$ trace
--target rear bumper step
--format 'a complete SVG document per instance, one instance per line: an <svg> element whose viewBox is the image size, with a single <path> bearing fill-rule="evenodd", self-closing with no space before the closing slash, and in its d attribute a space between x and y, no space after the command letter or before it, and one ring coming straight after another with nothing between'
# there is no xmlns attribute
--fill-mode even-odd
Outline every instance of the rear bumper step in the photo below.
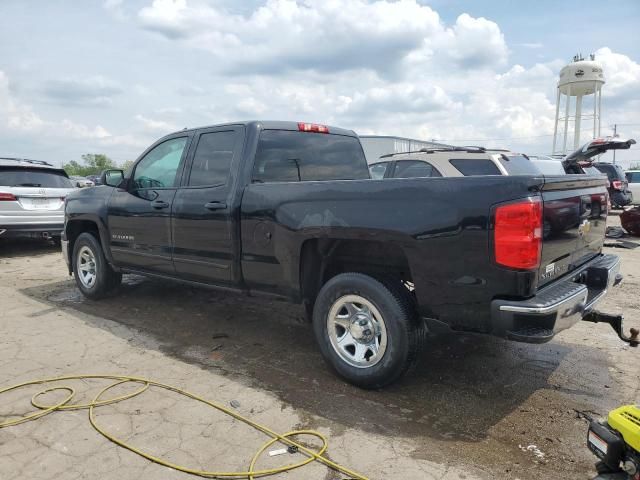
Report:
<svg viewBox="0 0 640 480"><path fill-rule="evenodd" d="M573 325L594 309L595 305L605 296L609 288L620 283L623 277L619 274L620 262L616 255L602 255L576 270L567 278L556 282L541 289L535 297L521 301L497 299L492 302L492 317L493 333L517 341L532 343L544 343L552 339L555 334Z"/></svg>

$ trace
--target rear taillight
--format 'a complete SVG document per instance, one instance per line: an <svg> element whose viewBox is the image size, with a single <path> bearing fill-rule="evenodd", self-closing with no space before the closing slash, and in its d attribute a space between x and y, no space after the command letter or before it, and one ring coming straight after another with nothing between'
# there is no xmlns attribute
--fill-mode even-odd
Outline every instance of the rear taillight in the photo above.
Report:
<svg viewBox="0 0 640 480"><path fill-rule="evenodd" d="M307 132L324 133L329 133L329 129L328 126L316 124L306 123L298 123L298 127L299 131Z"/></svg>
<svg viewBox="0 0 640 480"><path fill-rule="evenodd" d="M622 190L623 188L623 182L618 180L615 180L611 182L611 184L612 188L616 190Z"/></svg>
<svg viewBox="0 0 640 480"><path fill-rule="evenodd" d="M522 201L496 207L495 214L494 239L495 261L500 265L512 268L523 269L537 269L540 264L542 241L542 202L539 196Z"/></svg>
<svg viewBox="0 0 640 480"><path fill-rule="evenodd" d="M0 201L17 201L16 196L10 193L0 192Z"/></svg>

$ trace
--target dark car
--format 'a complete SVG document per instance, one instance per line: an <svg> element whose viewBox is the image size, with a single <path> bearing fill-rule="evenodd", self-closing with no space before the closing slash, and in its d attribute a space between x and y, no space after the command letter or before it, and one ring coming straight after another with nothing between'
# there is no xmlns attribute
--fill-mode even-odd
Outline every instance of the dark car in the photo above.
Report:
<svg viewBox="0 0 640 480"><path fill-rule="evenodd" d="M86 177L87 179L92 181L93 182L95 186L101 185L101 177L98 175L90 175Z"/></svg>
<svg viewBox="0 0 640 480"><path fill-rule="evenodd" d="M606 174L609 180L609 186L608 190L612 206L615 208L620 208L629 205L633 202L633 196L623 169L618 164L603 163L597 162L592 165L602 173Z"/></svg>
<svg viewBox="0 0 640 480"><path fill-rule="evenodd" d="M589 320L595 306L620 279L618 256L602 253L606 223L606 179L584 175L544 176L540 173L371 180L359 138L353 131L307 123L252 121L179 131L158 140L140 156L129 173L113 169L103 173L103 187L76 190L66 201L63 253L83 295L97 299L116 289L123 273L134 273L246 294L279 298L302 305L309 318L322 356L340 376L361 387L379 388L401 377L418 358L428 333L448 329L497 335L516 341L541 343L580 320ZM543 236L543 219L551 213L562 221ZM279 326L265 315L262 322L265 334Z"/></svg>

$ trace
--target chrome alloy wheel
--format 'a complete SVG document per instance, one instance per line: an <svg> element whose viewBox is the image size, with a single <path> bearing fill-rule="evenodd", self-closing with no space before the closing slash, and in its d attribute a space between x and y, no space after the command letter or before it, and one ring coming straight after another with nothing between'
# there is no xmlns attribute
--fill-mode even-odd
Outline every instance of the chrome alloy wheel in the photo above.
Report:
<svg viewBox="0 0 640 480"><path fill-rule="evenodd" d="M97 278L96 271L96 260L93 252L88 246L82 246L78 252L77 261L78 276L83 286L90 289L94 286Z"/></svg>
<svg viewBox="0 0 640 480"><path fill-rule="evenodd" d="M357 368L366 368L374 366L383 358L387 345L387 332L383 317L373 304L359 295L346 295L336 300L329 311L326 325L331 345L338 355L348 364Z"/></svg>

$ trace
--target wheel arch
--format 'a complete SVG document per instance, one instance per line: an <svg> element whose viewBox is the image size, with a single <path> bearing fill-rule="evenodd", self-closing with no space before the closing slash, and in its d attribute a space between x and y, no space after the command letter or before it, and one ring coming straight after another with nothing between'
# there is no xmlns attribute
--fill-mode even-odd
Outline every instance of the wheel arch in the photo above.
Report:
<svg viewBox="0 0 640 480"><path fill-rule="evenodd" d="M109 236L108 231L104 225L97 219L89 216L81 216L68 219L65 224L65 238L67 242L67 247L68 258L72 259L74 246L77 239L82 233L92 233L100 243L106 259L109 264L117 271L113 263L113 259L109 247ZM73 267L73 260L69 262L69 268L70 274Z"/></svg>
<svg viewBox="0 0 640 480"><path fill-rule="evenodd" d="M408 258L403 248L396 243L372 240L346 239L315 238L307 240L302 244L300 254L299 290L301 299L308 313L312 312L316 296L325 283L338 274L348 272L357 272L366 274L376 278L395 278L400 281L409 282L413 281L410 270Z"/></svg>

